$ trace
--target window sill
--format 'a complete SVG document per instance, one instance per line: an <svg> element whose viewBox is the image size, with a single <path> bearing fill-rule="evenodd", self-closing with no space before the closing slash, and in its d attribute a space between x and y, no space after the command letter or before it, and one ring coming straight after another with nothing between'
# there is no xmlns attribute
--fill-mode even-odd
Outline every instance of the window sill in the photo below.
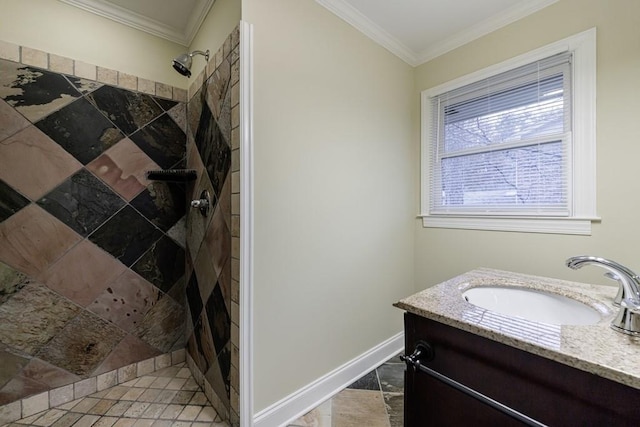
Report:
<svg viewBox="0 0 640 427"><path fill-rule="evenodd" d="M483 217L443 216L432 216L420 215L423 222L423 227L430 228L466 229L475 230L498 231L555 234L580 235L591 235L591 226L592 222L599 222L600 218L536 217L517 218L511 217Z"/></svg>

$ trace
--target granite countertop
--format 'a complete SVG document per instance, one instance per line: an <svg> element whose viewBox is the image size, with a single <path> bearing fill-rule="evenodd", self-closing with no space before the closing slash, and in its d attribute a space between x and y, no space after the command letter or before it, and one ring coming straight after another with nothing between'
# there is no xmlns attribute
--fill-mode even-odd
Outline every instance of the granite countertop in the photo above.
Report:
<svg viewBox="0 0 640 427"><path fill-rule="evenodd" d="M613 330L609 326L618 309L610 303L616 294L617 287L595 285L521 274L491 269L481 268L461 275L399 301L394 306L420 316L440 322L543 357L640 389L640 339ZM550 325L500 314L471 304L464 300L461 293L470 288L489 285L514 286L542 290L576 299L596 309L602 316L602 320L594 325Z"/></svg>

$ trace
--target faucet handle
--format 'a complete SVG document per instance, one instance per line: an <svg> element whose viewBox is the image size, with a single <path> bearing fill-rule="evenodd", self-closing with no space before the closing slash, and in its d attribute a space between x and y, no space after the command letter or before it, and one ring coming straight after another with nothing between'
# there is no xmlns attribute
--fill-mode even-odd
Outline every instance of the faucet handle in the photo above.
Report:
<svg viewBox="0 0 640 427"><path fill-rule="evenodd" d="M619 284L617 293L612 303L616 307L620 307L622 300L626 298L625 292L625 288L620 281L622 280L620 276L611 272L607 272L603 275L607 278L615 281Z"/></svg>

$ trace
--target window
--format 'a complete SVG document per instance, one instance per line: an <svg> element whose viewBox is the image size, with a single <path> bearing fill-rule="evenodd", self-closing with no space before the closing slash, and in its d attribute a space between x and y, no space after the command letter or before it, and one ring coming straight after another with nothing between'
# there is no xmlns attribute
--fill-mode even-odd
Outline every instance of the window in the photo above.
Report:
<svg viewBox="0 0 640 427"><path fill-rule="evenodd" d="M592 220L596 220L595 209L595 29L426 91L422 95L422 110L423 131L422 214L424 227L438 227L578 234L590 234Z"/></svg>

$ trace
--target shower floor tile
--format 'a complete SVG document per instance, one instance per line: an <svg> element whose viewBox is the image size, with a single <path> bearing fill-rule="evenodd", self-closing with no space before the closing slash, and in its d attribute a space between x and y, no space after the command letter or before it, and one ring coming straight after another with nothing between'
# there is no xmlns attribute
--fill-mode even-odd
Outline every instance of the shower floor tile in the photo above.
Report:
<svg viewBox="0 0 640 427"><path fill-rule="evenodd" d="M28 426L49 427L166 427L176 426L189 427L226 427L230 425L222 419L208 402L199 388L194 390L195 383L185 363L166 368L113 387L17 421L6 427L24 427Z"/></svg>

